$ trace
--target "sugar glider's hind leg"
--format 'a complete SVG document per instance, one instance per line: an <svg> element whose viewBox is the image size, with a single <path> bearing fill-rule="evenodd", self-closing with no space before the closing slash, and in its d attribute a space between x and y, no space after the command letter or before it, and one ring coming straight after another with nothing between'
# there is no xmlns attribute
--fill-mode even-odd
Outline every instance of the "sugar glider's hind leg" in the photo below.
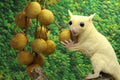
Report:
<svg viewBox="0 0 120 80"><path fill-rule="evenodd" d="M100 76L100 72L102 71L104 63L105 63L102 59L101 57L103 57L99 54L96 53L90 58L94 71L93 75L92 73L88 75L85 79L92 79L96 78Z"/></svg>

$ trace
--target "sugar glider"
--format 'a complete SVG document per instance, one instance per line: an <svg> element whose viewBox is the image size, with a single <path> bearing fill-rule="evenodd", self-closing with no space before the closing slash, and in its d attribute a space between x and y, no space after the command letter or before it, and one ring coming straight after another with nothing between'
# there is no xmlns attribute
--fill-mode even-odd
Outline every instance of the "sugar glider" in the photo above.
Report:
<svg viewBox="0 0 120 80"><path fill-rule="evenodd" d="M99 76L100 72L102 72L112 75L115 79L116 80L120 80L120 66L117 59L115 52L113 48L107 39L102 34L97 31L92 22L92 20L95 14L88 16L73 15L71 11L69 10L68 10L70 17L69 26L70 24L70 29L72 33L73 36L78 36L78 41L79 42L75 43L71 40L69 41L61 42L65 47L66 48L71 51L79 51L86 55L90 59L94 70L94 74L90 74L85 78L88 79L97 78Z"/></svg>

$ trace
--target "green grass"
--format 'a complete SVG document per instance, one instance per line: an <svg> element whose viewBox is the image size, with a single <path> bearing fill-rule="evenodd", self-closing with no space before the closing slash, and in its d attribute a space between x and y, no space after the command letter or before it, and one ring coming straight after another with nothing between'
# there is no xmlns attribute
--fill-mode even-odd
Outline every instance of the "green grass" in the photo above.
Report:
<svg viewBox="0 0 120 80"><path fill-rule="evenodd" d="M120 63L120 39L119 35L120 35L120 10L119 11L120 5L119 0L107 0L103 1L97 0L61 0L59 3L47 6L46 8L50 10L54 13L55 17L55 18L58 22L63 28L67 28L68 26L69 17L68 12L67 12L69 8L73 13L74 14L85 15L87 16L91 14L96 13L96 14L93 20L94 25L95 25L99 32L106 36L106 37L111 43L116 52L118 58ZM20 65L17 60L16 58L19 51L13 50L10 46L10 40L12 39L14 32L13 34L13 29L15 25L14 19L16 14L20 11L22 11L27 2L28 1L20 0L2 0L4 1L0 1L0 49L0 80L31 80L26 74L25 72L26 66ZM61 44L59 43L58 38L59 30L58 32L58 28L54 23L49 26L51 29L51 34L50 39L51 39L56 42L57 47L56 48L55 52L49 56L45 56L46 60L45 64L44 64L43 68L49 80L80 80L88 74L92 69L89 59L85 57L85 56L78 52L71 52L63 48ZM33 21L33 25L29 28L29 44L27 47L30 51L31 49L31 44L34 38L33 39L35 21Z"/></svg>

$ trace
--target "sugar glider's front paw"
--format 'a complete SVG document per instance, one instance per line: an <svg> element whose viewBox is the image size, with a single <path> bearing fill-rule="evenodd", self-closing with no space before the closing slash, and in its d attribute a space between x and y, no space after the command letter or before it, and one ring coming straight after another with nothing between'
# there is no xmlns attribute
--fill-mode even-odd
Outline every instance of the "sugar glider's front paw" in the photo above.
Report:
<svg viewBox="0 0 120 80"><path fill-rule="evenodd" d="M90 73L85 79L86 80L94 79L99 77L99 75L98 74L94 74Z"/></svg>
<svg viewBox="0 0 120 80"><path fill-rule="evenodd" d="M67 41L66 39L65 41L61 41L61 42L64 46L64 47L68 49L75 43L71 40Z"/></svg>

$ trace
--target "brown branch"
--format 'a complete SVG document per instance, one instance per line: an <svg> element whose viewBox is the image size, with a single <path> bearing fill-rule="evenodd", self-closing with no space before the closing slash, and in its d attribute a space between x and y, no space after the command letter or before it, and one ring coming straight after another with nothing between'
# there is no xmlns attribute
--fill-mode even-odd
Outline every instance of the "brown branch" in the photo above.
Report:
<svg viewBox="0 0 120 80"><path fill-rule="evenodd" d="M25 32L24 30L25 36L27 36L28 30L29 24L28 26L29 20L27 16L25 18Z"/></svg>
<svg viewBox="0 0 120 80"><path fill-rule="evenodd" d="M38 35L37 34L37 30L38 32L37 28L38 30L39 24L37 17L36 19L36 23L35 28L34 39L36 39Z"/></svg>
<svg viewBox="0 0 120 80"><path fill-rule="evenodd" d="M43 69L41 68L43 67L38 66L40 67L36 67L32 70L31 74L32 72L32 79L35 80L48 80L45 74Z"/></svg>

